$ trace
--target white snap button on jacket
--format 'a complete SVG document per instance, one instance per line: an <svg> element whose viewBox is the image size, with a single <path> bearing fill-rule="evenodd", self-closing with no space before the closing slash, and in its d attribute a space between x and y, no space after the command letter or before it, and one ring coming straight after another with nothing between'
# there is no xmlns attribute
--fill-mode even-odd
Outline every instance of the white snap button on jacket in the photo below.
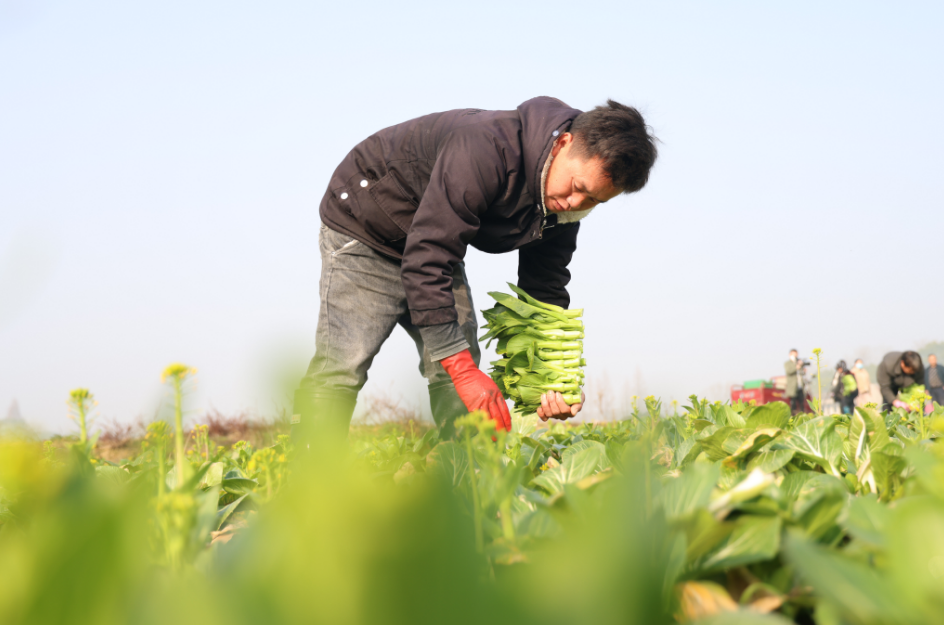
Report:
<svg viewBox="0 0 944 625"><path fill-rule="evenodd" d="M368 182L365 178L364 180L361 180L360 185L362 187L366 187L368 186Z"/></svg>
<svg viewBox="0 0 944 625"><path fill-rule="evenodd" d="M555 137L559 135L559 131L556 130L552 132L552 136L556 136Z"/></svg>
<svg viewBox="0 0 944 625"><path fill-rule="evenodd" d="M340 199L342 200L346 200L348 197L348 193L345 192L340 195Z"/></svg>

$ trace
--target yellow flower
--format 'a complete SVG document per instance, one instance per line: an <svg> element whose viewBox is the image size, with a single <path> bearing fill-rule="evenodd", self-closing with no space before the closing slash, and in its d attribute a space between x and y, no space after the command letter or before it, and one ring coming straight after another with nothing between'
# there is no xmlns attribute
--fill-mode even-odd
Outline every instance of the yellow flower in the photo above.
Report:
<svg viewBox="0 0 944 625"><path fill-rule="evenodd" d="M75 388L70 393L70 397L73 401L77 402L81 402L92 398L91 394L87 388Z"/></svg>
<svg viewBox="0 0 944 625"><path fill-rule="evenodd" d="M167 367L162 374L161 379L162 383L164 382L169 378L174 378L182 380L191 375L195 374L198 371L194 368L189 367L181 363L173 363Z"/></svg>

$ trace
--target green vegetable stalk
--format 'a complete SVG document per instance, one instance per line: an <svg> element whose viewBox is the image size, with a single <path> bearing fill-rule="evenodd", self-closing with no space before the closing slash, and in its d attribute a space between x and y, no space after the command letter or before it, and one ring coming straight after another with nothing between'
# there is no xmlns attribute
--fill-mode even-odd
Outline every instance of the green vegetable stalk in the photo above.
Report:
<svg viewBox="0 0 944 625"><path fill-rule="evenodd" d="M487 331L479 341L497 341L496 351L504 358L491 363L490 374L506 398L514 400L516 409L523 415L533 414L541 404L541 395L551 391L561 392L567 404L581 403L582 397L581 390L585 376L582 367L586 365L583 355L584 324L579 318L583 313L582 309L568 310L538 301L516 286L508 285L517 296L496 292L488 293L497 303L492 309L482 311L485 318Z"/></svg>
<svg viewBox="0 0 944 625"><path fill-rule="evenodd" d="M85 388L78 388L71 391L68 403L71 413L70 417L76 420L80 428L79 441L82 445L88 441L87 426L87 417L91 407L95 405L93 395Z"/></svg>
<svg viewBox="0 0 944 625"><path fill-rule="evenodd" d="M181 487L188 476L190 466L186 461L184 451L185 446L183 428L183 389L185 381L196 373L196 370L180 363L175 363L168 366L162 374L162 382L169 382L173 393L175 424L175 436L176 460L175 467L176 487Z"/></svg>

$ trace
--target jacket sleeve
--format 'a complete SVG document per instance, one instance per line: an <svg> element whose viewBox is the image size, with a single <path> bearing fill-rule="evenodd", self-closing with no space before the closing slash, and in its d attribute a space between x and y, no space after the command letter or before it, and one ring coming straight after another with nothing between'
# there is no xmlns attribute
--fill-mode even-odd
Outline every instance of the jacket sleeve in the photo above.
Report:
<svg viewBox="0 0 944 625"><path fill-rule="evenodd" d="M787 360L784 365L785 374L789 377L790 376L795 376L797 372L797 363L791 360Z"/></svg>
<svg viewBox="0 0 944 625"><path fill-rule="evenodd" d="M500 147L493 136L473 125L457 129L445 139L439 149L428 185L419 204L407 236L401 268L401 275L413 324L421 327L455 322L458 316L452 291L452 274L454 266L464 258L468 245L479 229L481 216L498 195L506 182L506 173Z"/></svg>
<svg viewBox="0 0 944 625"><path fill-rule="evenodd" d="M534 298L542 302L568 308L570 304L570 297L566 288L572 277L568 267L576 247L576 241L580 222L560 226L561 232L554 237L540 243L519 249L518 286Z"/></svg>
<svg viewBox="0 0 944 625"><path fill-rule="evenodd" d="M892 404L896 398L896 394L891 387L891 377L886 367L886 363L882 360L877 368L877 382L879 385L884 404Z"/></svg>

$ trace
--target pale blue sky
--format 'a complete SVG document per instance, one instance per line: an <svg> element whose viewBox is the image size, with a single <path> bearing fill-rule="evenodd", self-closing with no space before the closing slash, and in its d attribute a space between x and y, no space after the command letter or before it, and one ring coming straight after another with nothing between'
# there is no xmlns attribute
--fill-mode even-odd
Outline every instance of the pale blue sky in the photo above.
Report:
<svg viewBox="0 0 944 625"><path fill-rule="evenodd" d="M681 399L694 392L722 399L729 383L778 374L788 348L823 348L830 363L841 357L875 360L885 351L942 339L941 242L944 156L942 7L934 3L823 2L337 3L268 2L1 2L0 22L0 418L16 398L25 417L44 428L66 429L64 400L69 389L86 385L98 396L101 416L129 419L152 412L163 366L178 359L200 369L195 409L271 411L271 381L284 369L298 376L313 352L319 270L317 206L334 166L355 143L383 127L433 111L464 107L509 109L536 95L552 95L584 110L611 98L639 107L664 143L648 188L600 208L584 223L574 264L573 304L586 308L588 377L598 387L606 380L614 402L636 392ZM412 343L399 329L378 357L365 393L388 393L418 405L424 396ZM515 276L515 255L489 256L472 251L467 264L477 306Z"/></svg>

